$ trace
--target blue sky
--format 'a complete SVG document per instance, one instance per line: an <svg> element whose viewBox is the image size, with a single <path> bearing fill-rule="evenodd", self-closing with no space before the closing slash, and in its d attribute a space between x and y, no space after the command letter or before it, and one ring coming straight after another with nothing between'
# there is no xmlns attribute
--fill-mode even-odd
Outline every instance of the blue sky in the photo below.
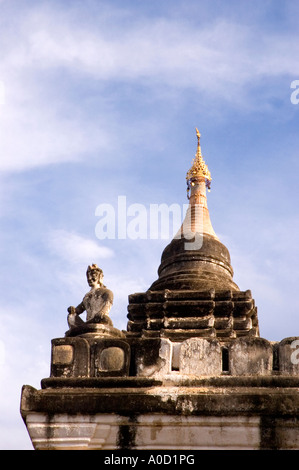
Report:
<svg viewBox="0 0 299 470"><path fill-rule="evenodd" d="M1 300L0 359L0 449L32 449L31 443L19 413L21 386L27 383L39 389L41 379L49 376L51 339L63 336L67 329L66 310L69 305L78 305L88 288L85 273L88 264L95 262L103 268L106 285L114 291L115 301L111 314L114 325L126 329L127 299L129 294L147 289L156 278L161 254L168 240L98 239L95 234L97 206L108 203L117 209L118 196L125 196L128 204L186 204L185 176L196 151L195 126L200 130L203 155L213 178L208 204L214 229L231 254L235 281L242 290L250 289L258 307L261 336L272 341L299 335L298 264L298 191L299 105L291 103L291 82L299 79L298 0L209 0L117 1L113 0L35 1L1 0L0 5L0 206Z"/></svg>

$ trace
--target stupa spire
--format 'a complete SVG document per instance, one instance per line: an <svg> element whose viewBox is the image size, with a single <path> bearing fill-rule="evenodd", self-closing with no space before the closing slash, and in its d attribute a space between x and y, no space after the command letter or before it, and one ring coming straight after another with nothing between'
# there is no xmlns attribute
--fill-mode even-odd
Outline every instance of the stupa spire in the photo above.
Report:
<svg viewBox="0 0 299 470"><path fill-rule="evenodd" d="M186 176L188 191L190 190L190 186L195 180L200 181L204 180L209 191L212 178L209 170L203 158L201 148L200 139L201 135L196 127L197 140L198 141L196 154L191 167L188 171Z"/></svg>
<svg viewBox="0 0 299 470"><path fill-rule="evenodd" d="M191 167L188 171L186 176L187 184L187 196L189 200L189 206L183 226L180 231L185 231L187 226L193 232L204 234L208 234L216 238L218 238L212 226L207 204L206 188L210 189L211 179L211 175L207 165L203 159L201 150L200 139L201 135L196 127L197 141L198 139L196 154Z"/></svg>

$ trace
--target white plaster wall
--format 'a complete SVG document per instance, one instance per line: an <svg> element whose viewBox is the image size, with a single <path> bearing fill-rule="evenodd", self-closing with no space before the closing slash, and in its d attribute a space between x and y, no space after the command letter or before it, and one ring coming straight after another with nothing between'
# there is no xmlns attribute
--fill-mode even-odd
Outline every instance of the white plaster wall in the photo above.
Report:
<svg viewBox="0 0 299 470"><path fill-rule="evenodd" d="M139 415L137 420L133 424L127 418L112 414L76 415L61 414L52 416L50 420L46 414L40 413L29 413L26 419L27 426L34 448L38 450L46 450L55 449L59 450L72 449L84 450L101 449L106 450L117 449L120 426L127 425L134 427L136 449L161 449L169 450L182 449L193 450L200 449L258 449L260 442L259 417L219 417L169 416L160 414L144 415Z"/></svg>

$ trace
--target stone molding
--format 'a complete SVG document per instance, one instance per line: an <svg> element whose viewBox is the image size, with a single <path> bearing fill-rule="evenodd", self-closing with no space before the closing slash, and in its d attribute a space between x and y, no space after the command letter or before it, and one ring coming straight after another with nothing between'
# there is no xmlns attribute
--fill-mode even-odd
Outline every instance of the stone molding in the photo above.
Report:
<svg viewBox="0 0 299 470"><path fill-rule="evenodd" d="M193 337L216 338L226 340L246 336L259 336L257 309L250 291L224 291L216 292L212 289L206 292L196 291L171 291L167 289L163 291L148 291L144 293L137 293L129 296L127 336L144 337L167 337L175 341Z"/></svg>

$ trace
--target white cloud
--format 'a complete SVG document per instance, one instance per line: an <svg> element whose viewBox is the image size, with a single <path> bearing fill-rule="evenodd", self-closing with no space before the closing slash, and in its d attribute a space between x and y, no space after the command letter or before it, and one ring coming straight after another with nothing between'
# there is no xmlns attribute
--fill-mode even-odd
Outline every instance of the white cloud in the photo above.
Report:
<svg viewBox="0 0 299 470"><path fill-rule="evenodd" d="M59 21L57 11L49 9L45 13L41 10L38 14L34 11L27 15L27 20L21 31L22 41L18 40L4 55L3 62L16 70L30 68L34 71L62 67L72 70L81 75L103 80L151 80L152 85L164 84L168 86L191 87L219 94L228 86L243 86L262 76L278 75L298 72L298 64L294 59L296 48L295 38L291 33L287 35L272 34L264 35L262 28L252 27L223 20L217 20L199 28L184 21L169 19L140 19L140 22L132 21L122 23L121 15L115 20L104 15L95 24L90 17L88 24L75 22L71 11L68 16L67 9Z"/></svg>
<svg viewBox="0 0 299 470"><path fill-rule="evenodd" d="M2 366L4 364L5 360L5 345L4 341L0 340L0 366Z"/></svg>
<svg viewBox="0 0 299 470"><path fill-rule="evenodd" d="M0 449L32 449L32 445L25 426L22 420L20 412L20 401L22 386L28 383L39 389L41 378L49 376L50 364L49 365L51 344L47 329L38 319L28 318L31 310L28 302L24 299L24 304L18 308L15 306L12 310L6 305L4 311L1 315L2 325L0 336L0 344L5 353L0 362L0 380L1 384L0 391L1 433Z"/></svg>
<svg viewBox="0 0 299 470"><path fill-rule="evenodd" d="M75 233L71 233L64 230L53 230L49 235L48 240L49 246L52 252L70 264L77 263L91 264L97 260L109 258L114 254L112 250L99 244L93 240L85 238Z"/></svg>
<svg viewBox="0 0 299 470"><path fill-rule="evenodd" d="M108 148L110 139L104 127L100 125L99 121L95 122L86 119L76 111L74 105L70 107L66 102L64 112L60 110L61 104L58 99L49 102L37 85L35 90L33 90L34 85L23 85L12 79L7 78L4 82L6 93L6 100L0 107L0 129L1 133L0 148L0 171L7 171L22 170L47 164L77 160L87 153L99 152Z"/></svg>
<svg viewBox="0 0 299 470"><path fill-rule="evenodd" d="M92 120L87 104L94 99L100 84L105 87L117 82L147 86L153 94L162 89L193 89L197 95L203 92L205 97L234 105L261 106L257 98L250 96L251 88L267 79L281 77L288 73L294 78L299 72L298 61L293 60L298 51L298 41L293 33L283 34L275 33L264 35L261 25L252 27L234 22L216 19L208 24L199 26L184 20L176 20L169 18L138 18L131 16L129 10L104 9L102 14L80 21L80 9L46 4L41 7L33 7L14 17L13 23L19 35L12 34L12 29L4 29L1 42L0 91L0 171L17 171L49 164L81 160L84 155L98 154L112 148L114 140L112 128L119 116L110 110L118 100L118 95L106 97L108 104L98 108ZM56 87L69 82L67 89L72 89L74 78L76 82L74 93L88 90L88 98L79 96L75 99L62 92L53 93ZM98 85L91 91L88 80L97 81ZM5 102L1 92L5 87ZM56 75L52 82L51 74Z"/></svg>
<svg viewBox="0 0 299 470"><path fill-rule="evenodd" d="M170 19L140 19L140 23L135 21L122 23L121 17L115 22L105 16L95 24L91 21L87 24L75 24L72 15L63 15L63 23L57 20L57 12L49 10L46 14L32 15L27 24L28 28L23 31L25 41L5 60L17 67L48 68L65 67L78 73L103 80L153 80L152 84L156 86L160 83L172 86L193 87L218 94L228 84L236 86L247 84L261 76L279 75L298 71L298 64L294 59L296 48L294 35L263 34L262 25L253 27L219 19L200 27L181 21Z"/></svg>

